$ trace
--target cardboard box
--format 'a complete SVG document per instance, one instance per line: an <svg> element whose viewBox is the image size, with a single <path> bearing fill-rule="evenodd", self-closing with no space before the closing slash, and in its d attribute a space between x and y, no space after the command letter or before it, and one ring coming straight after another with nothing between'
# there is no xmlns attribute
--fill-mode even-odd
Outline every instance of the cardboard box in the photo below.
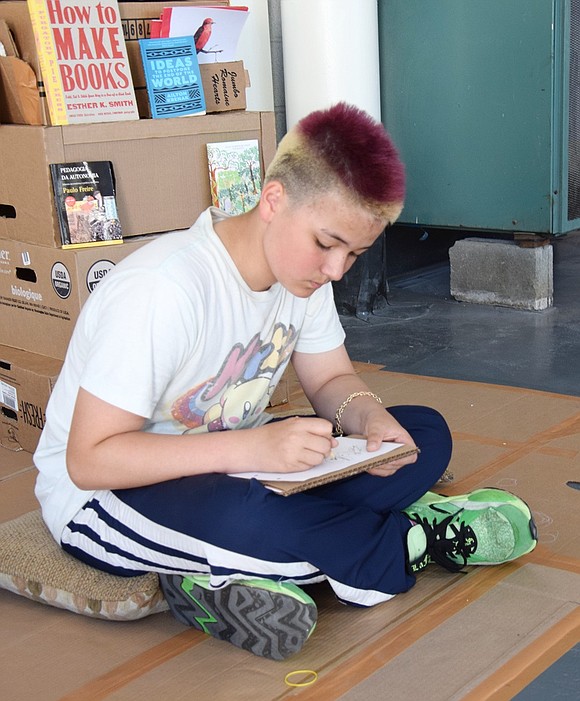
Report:
<svg viewBox="0 0 580 701"><path fill-rule="evenodd" d="M152 237L144 237L122 244L65 250L0 239L0 313L2 320L0 327L0 344L60 359L64 359L70 337L82 305L91 292L112 267L130 253L149 241Z"/></svg>
<svg viewBox="0 0 580 701"><path fill-rule="evenodd" d="M206 113L216 113L233 110L246 109L246 89L250 84L249 78L242 61L200 64L200 70L206 103Z"/></svg>
<svg viewBox="0 0 580 701"><path fill-rule="evenodd" d="M270 399L269 406L272 407L281 406L287 404L289 401L289 381L285 373L279 382Z"/></svg>
<svg viewBox="0 0 580 701"><path fill-rule="evenodd" d="M142 116L148 116L147 98L138 41L143 38L148 38L150 34L150 21L159 17L167 2L119 2L119 6L127 52L132 73L135 91L139 107L139 111ZM39 81L40 69L27 4L24 0L0 0L0 19L5 20L7 26L12 35L20 59L30 65ZM46 99L41 93L36 97L42 124L49 125L50 121ZM10 110L2 109L2 103L0 100L0 123L24 123L14 119L23 119ZM228 0L218 0L209 4L203 0L178 0L185 5L199 5L210 4L218 6L230 4ZM15 90L11 86L10 93Z"/></svg>
<svg viewBox="0 0 580 701"><path fill-rule="evenodd" d="M7 346L0 346L0 441L3 447L13 450L23 450L34 453L46 418L45 413L48 400L62 366L62 360L44 356Z"/></svg>
<svg viewBox="0 0 580 701"><path fill-rule="evenodd" d="M211 202L206 146L208 142L250 139L259 139L263 172L272 159L276 148L274 113L237 111L208 116L195 116L176 119L141 120L56 127L9 125L0 125L0 152L2 156L0 171L0 238L24 241L47 246L60 246L60 236L48 164L59 162L109 160L113 163L117 187L117 204L124 238L189 227Z"/></svg>

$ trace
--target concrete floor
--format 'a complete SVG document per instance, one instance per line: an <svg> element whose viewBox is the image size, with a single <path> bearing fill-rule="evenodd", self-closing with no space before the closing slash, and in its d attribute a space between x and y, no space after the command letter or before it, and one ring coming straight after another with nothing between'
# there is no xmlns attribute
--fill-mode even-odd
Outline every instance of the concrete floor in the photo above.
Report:
<svg viewBox="0 0 580 701"><path fill-rule="evenodd" d="M517 386L580 396L580 234L575 233L554 240L554 306L544 311L536 312L458 302L450 296L448 263L443 263L389 280L387 299L379 298L379 303L367 322L351 315L342 317L347 336L346 345L353 359L381 364L390 371Z"/></svg>
<svg viewBox="0 0 580 701"><path fill-rule="evenodd" d="M382 364L389 371L516 386L580 396L580 233L554 239L554 306L546 311L532 312L458 302L450 296L448 263L439 264L389 280L387 297L366 321L350 316L341 316L347 334L346 345L353 360ZM515 697L519 701L542 701L546 699L580 699L580 642Z"/></svg>

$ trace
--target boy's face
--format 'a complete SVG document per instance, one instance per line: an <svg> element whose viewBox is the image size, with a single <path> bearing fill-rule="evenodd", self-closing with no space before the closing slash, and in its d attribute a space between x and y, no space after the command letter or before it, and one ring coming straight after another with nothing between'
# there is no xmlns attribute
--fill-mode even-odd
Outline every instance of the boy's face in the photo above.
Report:
<svg viewBox="0 0 580 701"><path fill-rule="evenodd" d="M386 226L384 222L379 222L366 211L335 194L325 195L315 201L292 206L284 194L268 226L264 240L264 252L273 277L293 294L299 297L308 297L317 289L329 281L337 281L349 270L359 256L371 246Z"/></svg>

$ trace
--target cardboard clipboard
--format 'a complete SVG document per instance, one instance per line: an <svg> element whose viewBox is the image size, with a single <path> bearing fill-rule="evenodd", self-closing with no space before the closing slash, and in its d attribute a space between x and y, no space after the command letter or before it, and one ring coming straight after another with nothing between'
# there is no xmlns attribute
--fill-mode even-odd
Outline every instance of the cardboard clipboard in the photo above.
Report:
<svg viewBox="0 0 580 701"><path fill-rule="evenodd" d="M343 461L349 463L344 467L333 468L332 462L335 458L328 459L319 467L303 473L293 473L292 479L288 479L288 474L280 473L251 473L231 474L235 477L258 479L265 486L279 494L287 496L343 479L354 476L375 467L378 467L419 452L419 448L393 443L384 444L383 452L377 455L359 447L359 453L365 456L362 460L355 457L345 457ZM339 438L339 445L335 452L340 456L342 451L352 450L353 440L364 446L365 439L350 437ZM313 476L307 476L312 472Z"/></svg>

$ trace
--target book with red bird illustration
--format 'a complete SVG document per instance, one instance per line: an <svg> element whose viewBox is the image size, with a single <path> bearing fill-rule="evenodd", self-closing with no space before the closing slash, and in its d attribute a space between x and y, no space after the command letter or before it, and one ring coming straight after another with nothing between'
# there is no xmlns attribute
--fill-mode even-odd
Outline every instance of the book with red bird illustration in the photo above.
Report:
<svg viewBox="0 0 580 701"><path fill-rule="evenodd" d="M139 119L138 111L117 0L27 0L49 111L51 124L57 125Z"/></svg>
<svg viewBox="0 0 580 701"><path fill-rule="evenodd" d="M211 143L207 144L208 162L212 205L230 214L240 214L250 210L257 204L261 193L261 177L259 147L257 139Z"/></svg>
<svg viewBox="0 0 580 701"><path fill-rule="evenodd" d="M182 6L164 7L162 11L160 37L169 37L189 35L194 36L197 55L199 63L222 62L238 60L237 49L239 38L249 13L248 6L229 6L225 7L211 6Z"/></svg>

